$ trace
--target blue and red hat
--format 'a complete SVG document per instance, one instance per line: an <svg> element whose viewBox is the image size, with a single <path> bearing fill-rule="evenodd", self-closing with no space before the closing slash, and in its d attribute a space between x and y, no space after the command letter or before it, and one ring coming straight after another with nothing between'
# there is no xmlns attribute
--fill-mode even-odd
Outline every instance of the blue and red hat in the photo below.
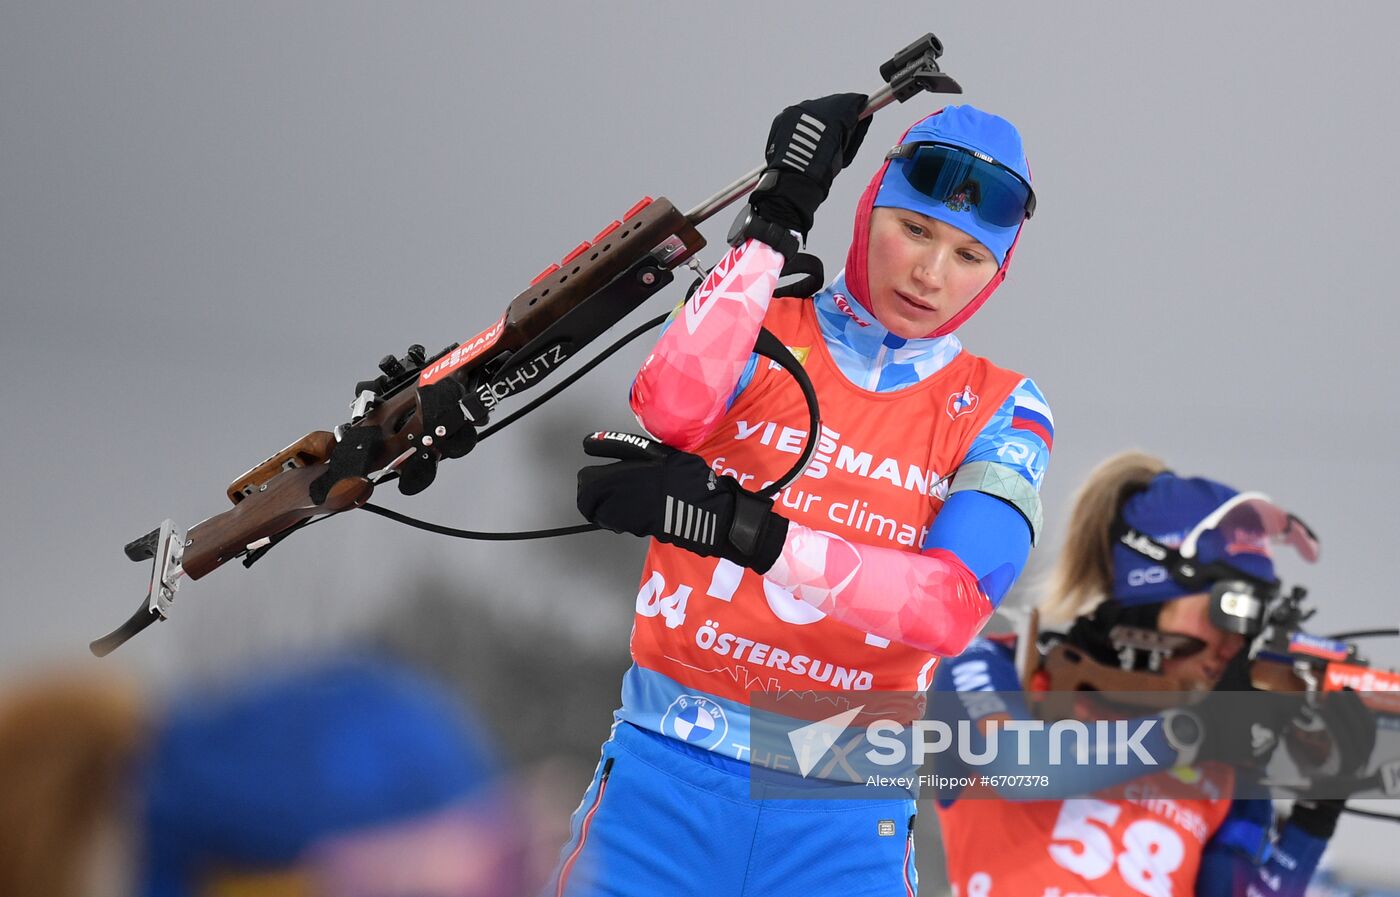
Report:
<svg viewBox="0 0 1400 897"><path fill-rule="evenodd" d="M976 202L956 201L939 191L935 196L916 188L917 177L911 177L917 157L887 158L867 186L858 203L852 243L848 253L845 274L848 291L869 310L868 243L871 212L878 206L908 209L956 227L984 244L998 261L998 271L965 309L927 336L935 338L952 332L974 314L1004 280L1024 218L1006 226L988 221ZM924 143L964 150L969 165L981 167L986 171L1004 169L1009 181L1021 180L1028 191L1031 179L1019 132L1008 120L968 105L954 105L934 113L913 125L900 139L900 148Z"/></svg>

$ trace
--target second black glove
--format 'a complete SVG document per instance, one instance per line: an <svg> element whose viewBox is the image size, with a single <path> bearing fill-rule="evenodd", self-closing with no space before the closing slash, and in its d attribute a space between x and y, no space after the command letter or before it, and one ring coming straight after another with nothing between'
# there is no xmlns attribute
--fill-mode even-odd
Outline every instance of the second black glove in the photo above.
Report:
<svg viewBox="0 0 1400 897"><path fill-rule="evenodd" d="M608 530L652 537L706 557L722 557L761 573L770 569L782 550L788 527L787 519L772 511L773 501L743 489L733 477L717 477L702 457L672 448L646 436L601 431L584 438L584 450L590 456L617 459L615 463L581 468L578 474L577 506L584 517Z"/></svg>

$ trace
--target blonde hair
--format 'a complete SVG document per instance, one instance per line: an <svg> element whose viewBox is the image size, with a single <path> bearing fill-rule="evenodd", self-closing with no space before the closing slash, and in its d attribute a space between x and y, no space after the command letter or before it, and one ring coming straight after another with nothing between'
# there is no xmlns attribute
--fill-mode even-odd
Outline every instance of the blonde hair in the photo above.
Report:
<svg viewBox="0 0 1400 897"><path fill-rule="evenodd" d="M1136 488L1145 486L1158 474L1169 469L1161 459L1140 451L1126 451L1106 459L1091 472L1076 494L1069 522L1067 540L1050 574L1047 592L1039 607L1042 620L1049 625L1066 625L1077 617L1090 613L1110 595L1113 581L1111 526L1127 494Z"/></svg>
<svg viewBox="0 0 1400 897"><path fill-rule="evenodd" d="M78 897L90 891L87 881L97 840L109 825L123 826L121 800L128 776L143 739L145 723L136 691L110 678L63 673L9 688L0 697L0 894Z"/></svg>

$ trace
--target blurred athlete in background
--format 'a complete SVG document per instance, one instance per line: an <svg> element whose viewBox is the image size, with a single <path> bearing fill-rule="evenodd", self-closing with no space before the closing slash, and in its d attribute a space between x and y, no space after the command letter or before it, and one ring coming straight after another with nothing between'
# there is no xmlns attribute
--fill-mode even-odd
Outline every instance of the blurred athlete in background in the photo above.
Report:
<svg viewBox="0 0 1400 897"><path fill-rule="evenodd" d="M168 709L150 709L139 689L106 671L101 677L78 672L44 674L0 692L0 894L51 897L515 897L523 890L524 835L512 788L473 717L443 686L393 661L354 654L310 659L292 669L275 666L213 692L206 688L183 692Z"/></svg>
<svg viewBox="0 0 1400 897"><path fill-rule="evenodd" d="M1208 725L1180 724L1179 710L1163 710L1164 724L1153 729L1145 744L1153 757L1176 757L1171 773L1133 761L1116 767L1048 767L1048 746L1032 742L1030 766L1015 763L1015 748L998 752L997 762L976 773L1047 773L1048 789L999 788L1004 800L980 785L938 801L950 880L961 895L1093 893L1110 897L1247 894L1268 897L1303 894L1342 809L1342 800L1297 801L1288 822L1273 836L1273 805L1265 796L1243 797L1250 782L1222 760L1246 758L1245 771L1264 765L1286 723L1273 696L1256 693L1209 717ZM1094 691L1187 693L1218 688L1249 689L1242 634L1219 613L1231 604L1214 584L1230 582L1233 593L1261 596L1277 585L1271 547L1282 542L1315 561L1319 544L1305 525L1258 493L1242 494L1210 479L1177 477L1157 458L1134 452L1112 457L1093 471L1077 496L1066 541L1040 612L1048 622L1070 624L1063 641L1050 649L1058 661L1029 676L1017 668L1016 649L1039 651L1038 647L982 638L942 666L935 677L936 705L948 717L955 708L987 734L989 722L1034 718L1023 690L1077 692ZM1363 707L1343 701L1362 726L1375 724ZM1143 646L1166 647L1155 663Z"/></svg>

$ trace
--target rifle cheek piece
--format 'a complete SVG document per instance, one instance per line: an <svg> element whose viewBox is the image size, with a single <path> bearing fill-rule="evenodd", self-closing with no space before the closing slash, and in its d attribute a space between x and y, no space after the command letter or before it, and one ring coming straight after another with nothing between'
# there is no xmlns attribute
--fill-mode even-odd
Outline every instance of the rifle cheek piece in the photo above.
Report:
<svg viewBox="0 0 1400 897"><path fill-rule="evenodd" d="M367 477L347 477L333 484L321 505L327 512L338 512L360 507L371 497L374 487Z"/></svg>
<svg viewBox="0 0 1400 897"><path fill-rule="evenodd" d="M1199 690L1185 680L1159 672L1124 669L1099 662L1082 649L1060 641L1046 652L1040 667L1048 676L1050 691L1046 693L1047 702L1055 695L1063 696L1063 700L1071 701L1076 693L1087 691L1109 692L1133 696L1143 707L1156 708L1181 705L1181 694Z"/></svg>

